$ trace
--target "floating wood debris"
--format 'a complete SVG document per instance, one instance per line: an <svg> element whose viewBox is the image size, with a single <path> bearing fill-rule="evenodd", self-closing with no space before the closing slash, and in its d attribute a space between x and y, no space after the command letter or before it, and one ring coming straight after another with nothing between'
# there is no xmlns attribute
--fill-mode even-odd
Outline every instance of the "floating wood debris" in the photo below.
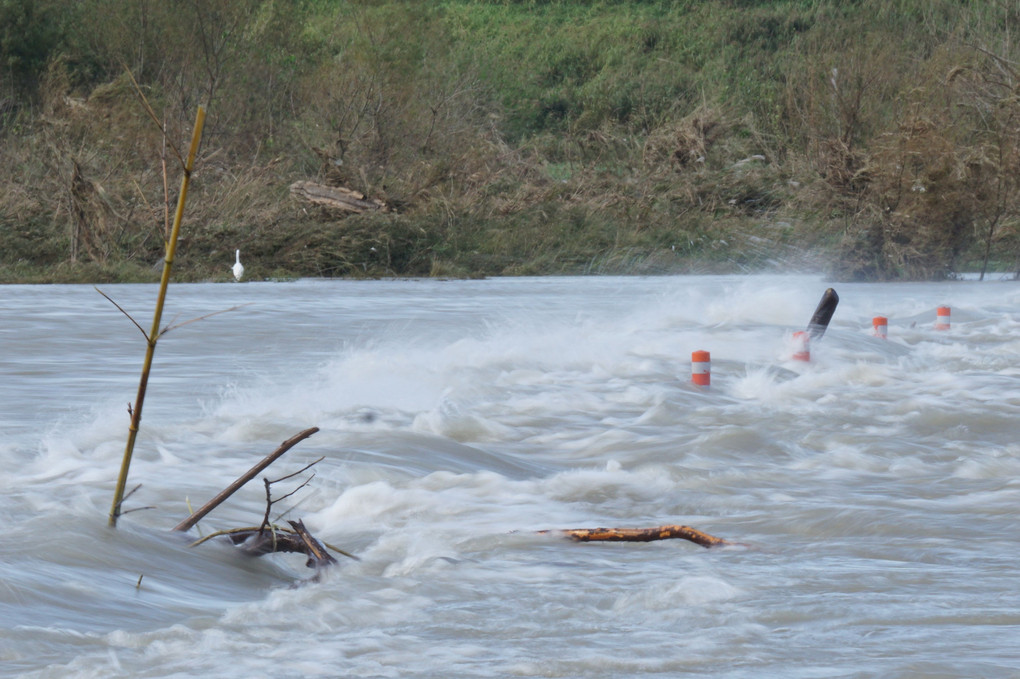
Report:
<svg viewBox="0 0 1020 679"><path fill-rule="evenodd" d="M274 452L269 454L226 488L186 519L173 528L174 531L187 531L200 521L206 515L227 499L235 492L299 442L319 431L319 427L312 427L301 432L283 442Z"/></svg>
<svg viewBox="0 0 1020 679"><path fill-rule="evenodd" d="M256 556L279 552L304 553L308 558L306 565L316 569L337 564L336 559L327 551L327 547L310 533L301 520L289 521L290 530L271 524L269 518L270 510L274 503L284 499L306 485L307 481L291 492L276 500L272 499L271 488L273 483L289 479L307 470L323 458L319 459L298 471L276 480L263 479L266 490L266 509L261 526L219 531L194 542L190 546L197 546L213 538L226 536L246 554ZM173 531L187 531L228 498L298 443L319 431L318 427L312 427L296 434L282 443L277 449L265 457L190 516L174 527ZM354 559L358 558L343 550L330 546L334 551Z"/></svg>
<svg viewBox="0 0 1020 679"><path fill-rule="evenodd" d="M571 529L555 531L539 531L540 534L558 533L575 541L582 542L605 542L609 541L624 542L646 542L669 539L685 539L707 548L736 544L721 538L716 537L685 525L663 525L658 527L644 528L611 528Z"/></svg>
<svg viewBox="0 0 1020 679"><path fill-rule="evenodd" d="M308 558L306 566L317 569L335 565L337 561L326 548L358 561L356 556L336 547L322 543L307 530L301 520L289 521L290 530L270 523L269 516L271 507L306 485L307 481L291 492L275 500L271 496L271 485L291 478L307 470L323 458L294 473L273 481L264 478L266 493L266 506L265 515L260 526L219 531L192 543L194 547L216 537L226 537L245 554L255 556L279 552L304 553ZM737 544L685 525L668 524L649 528L606 528L551 530L538 531L539 534L558 534L577 542L647 542L670 539L685 539L706 548ZM291 437L188 518L175 527L174 531L186 531L299 442L317 432L318 427L312 427Z"/></svg>
<svg viewBox="0 0 1020 679"><path fill-rule="evenodd" d="M251 556L259 556L276 552L303 553L309 558L305 565L311 568L317 568L336 564L337 560L328 553L326 546L308 532L302 521L287 521L291 526L290 530L277 527L256 527L235 529L214 533L192 543L191 546L197 546L213 538L225 536L245 553ZM346 551L331 547L334 551L356 560L360 559Z"/></svg>
<svg viewBox="0 0 1020 679"><path fill-rule="evenodd" d="M309 181L298 181L290 186L290 192L295 196L317 205L346 212L361 213L368 211L388 211L388 206L383 201L366 197L363 193L343 187L335 187L324 185Z"/></svg>

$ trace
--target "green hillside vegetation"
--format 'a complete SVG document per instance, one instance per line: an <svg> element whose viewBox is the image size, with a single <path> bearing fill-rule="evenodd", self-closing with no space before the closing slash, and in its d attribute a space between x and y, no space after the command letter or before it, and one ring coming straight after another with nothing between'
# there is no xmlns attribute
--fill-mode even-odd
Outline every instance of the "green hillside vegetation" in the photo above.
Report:
<svg viewBox="0 0 1020 679"><path fill-rule="evenodd" d="M168 209L172 217L181 170L173 148L186 148L198 105L208 112L202 149L191 184L174 273L189 280L226 280L238 247L250 277L341 276L446 276L814 270L853 280L938 279L963 270L1020 271L1020 100L1018 90L1020 7L1015 2L951 0L436 1L356 0L0 0L0 258L0 282L155 280L161 267ZM386 207L356 213L314 204L290 190L299 180L348 189Z"/></svg>

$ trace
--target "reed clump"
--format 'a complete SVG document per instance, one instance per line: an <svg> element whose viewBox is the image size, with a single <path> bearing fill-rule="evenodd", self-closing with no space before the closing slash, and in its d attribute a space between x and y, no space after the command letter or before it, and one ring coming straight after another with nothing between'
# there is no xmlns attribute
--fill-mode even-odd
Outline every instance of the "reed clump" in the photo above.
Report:
<svg viewBox="0 0 1020 679"><path fill-rule="evenodd" d="M1012 4L952 1L716 0L705 2L494 3L486 1L303 3L288 7L262 0L180 7L120 0L47 0L3 4L0 20L20 27L0 49L6 69L0 84L0 161L16 171L0 174L0 281L154 278L167 221L159 185L161 136L138 110L134 79L165 124L168 138L184 145L195 104L205 101L211 112L195 185L193 221L181 243L177 272L182 280L228 280L234 249L242 248L252 277L743 271L795 264L854 279L939 278L966 268L1020 270L1016 152L1020 106L1013 96L1020 54L1008 37L1019 20ZM390 207L384 214L354 214L312 206L290 195L289 186L300 179L349 188Z"/></svg>

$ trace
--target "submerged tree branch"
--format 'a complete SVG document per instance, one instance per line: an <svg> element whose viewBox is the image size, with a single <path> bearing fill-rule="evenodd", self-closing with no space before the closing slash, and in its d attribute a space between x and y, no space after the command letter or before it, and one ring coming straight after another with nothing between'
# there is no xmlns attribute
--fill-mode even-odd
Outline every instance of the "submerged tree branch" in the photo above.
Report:
<svg viewBox="0 0 1020 679"><path fill-rule="evenodd" d="M176 318L169 324L164 327L159 334L160 338L172 330L200 321L205 320L214 316L236 310L248 306L253 303L244 303L246 304L236 305L232 307L212 312L180 323L176 323Z"/></svg>
<svg viewBox="0 0 1020 679"><path fill-rule="evenodd" d="M295 530L272 525L268 532L261 527L247 527L218 531L193 542L189 546L193 547L198 546L214 538L227 536L234 545L240 545L243 552L251 556L260 556L264 554L279 552L290 552L307 553L307 546ZM332 551L357 561L361 561L359 557L331 544L317 541ZM243 544L251 538L255 539L249 544Z"/></svg>
<svg viewBox="0 0 1020 679"><path fill-rule="evenodd" d="M119 310L134 324L147 340L149 339L148 334L136 320L132 316L107 294L97 287L94 286L97 292L105 298Z"/></svg>
<svg viewBox="0 0 1020 679"><path fill-rule="evenodd" d="M283 442L275 451L267 456L204 505L197 511L172 529L174 531L187 531L249 481L295 445L319 431L319 427L312 427L301 432Z"/></svg>

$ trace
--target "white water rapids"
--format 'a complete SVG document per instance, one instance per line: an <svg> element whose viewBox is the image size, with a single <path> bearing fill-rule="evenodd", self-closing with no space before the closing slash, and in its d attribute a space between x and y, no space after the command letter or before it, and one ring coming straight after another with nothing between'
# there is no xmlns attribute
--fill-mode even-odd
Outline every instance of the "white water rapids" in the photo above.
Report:
<svg viewBox="0 0 1020 679"><path fill-rule="evenodd" d="M1008 677L1020 675L1020 596L1017 585L1020 478L1020 283L999 281L922 284L833 284L814 275L290 282L170 285L165 325L247 305L170 331L159 341L128 486L138 485L116 530L106 526L146 344L139 330L90 286L0 286L0 676L51 677L765 677ZM300 554L246 558L219 541L189 548L188 541L220 529L258 525L265 509L264 484L321 458L308 472L276 486L281 496L315 473L307 486L274 507L273 519L302 519L315 536L354 554L313 584ZM684 540L580 545L537 530L684 524L744 545L706 549ZM293 434L313 426L320 428L183 537L168 530ZM791 360L791 332L803 329L824 290L832 284L842 300L809 363ZM150 285L99 286L148 329L157 288ZM712 352L712 387L692 386L690 355L699 348ZM933 329L939 305L952 307L951 330ZM871 318L889 317L888 341L872 337Z"/></svg>

